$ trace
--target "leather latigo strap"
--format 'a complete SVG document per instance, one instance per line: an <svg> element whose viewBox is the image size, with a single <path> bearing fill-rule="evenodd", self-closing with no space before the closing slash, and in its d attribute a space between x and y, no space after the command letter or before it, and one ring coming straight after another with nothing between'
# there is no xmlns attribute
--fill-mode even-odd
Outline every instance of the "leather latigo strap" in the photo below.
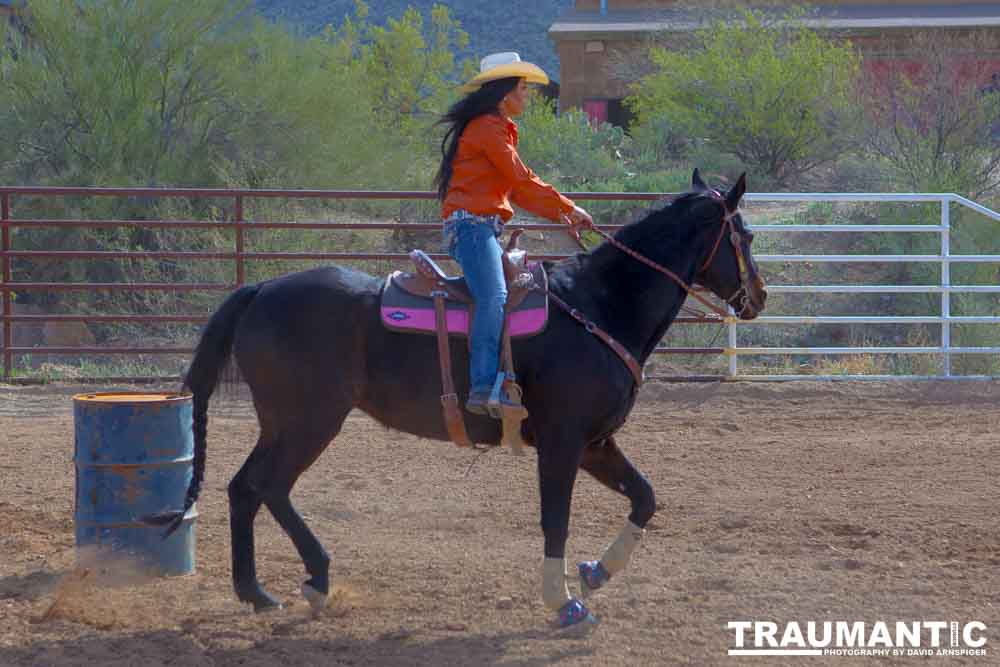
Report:
<svg viewBox="0 0 1000 667"><path fill-rule="evenodd" d="M445 293L436 291L432 296L434 301L436 325L436 336L441 372L443 393L441 399L444 419L449 437L458 445L464 447L471 447L472 443L467 434L453 379L449 339L446 316Z"/></svg>
<svg viewBox="0 0 1000 667"><path fill-rule="evenodd" d="M557 296L549 290L548 295L551 300L574 319L585 327L587 331L602 341L623 361L631 373L636 383L637 388L643 384L644 378L642 367L624 346L593 322L587 319L584 315Z"/></svg>

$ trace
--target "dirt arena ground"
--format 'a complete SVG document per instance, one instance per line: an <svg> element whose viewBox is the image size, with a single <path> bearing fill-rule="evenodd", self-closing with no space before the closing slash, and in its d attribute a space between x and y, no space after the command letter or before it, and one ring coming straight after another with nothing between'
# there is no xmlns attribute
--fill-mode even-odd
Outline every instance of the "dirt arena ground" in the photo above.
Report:
<svg viewBox="0 0 1000 667"><path fill-rule="evenodd" d="M996 487L1000 472L1000 383L818 383L649 384L619 442L653 481L660 508L630 568L591 600L601 624L586 637L568 637L552 629L539 595L541 548L534 455L516 459L503 450L481 455L387 431L360 414L351 415L341 436L300 482L292 498L333 556L336 591L327 612L313 619L297 591L304 572L292 546L265 511L257 521L259 575L266 586L290 604L284 611L258 616L236 602L230 587L226 485L255 441L256 426L245 403L213 409L206 485L199 503L197 573L192 576L110 589L66 582L74 565L71 395L81 387L0 387L0 666L123 665L578 665L901 664L1000 664L1000 533ZM978 620L988 625L986 658L728 658L733 620L814 621ZM568 558L595 558L621 526L628 504L585 476L577 482ZM65 593L59 606L43 621L58 589Z"/></svg>

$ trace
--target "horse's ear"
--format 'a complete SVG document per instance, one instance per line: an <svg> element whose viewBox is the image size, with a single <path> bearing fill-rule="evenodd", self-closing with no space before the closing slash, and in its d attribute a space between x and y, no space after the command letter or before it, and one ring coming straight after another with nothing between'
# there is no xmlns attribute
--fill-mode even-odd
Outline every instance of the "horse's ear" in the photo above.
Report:
<svg viewBox="0 0 1000 667"><path fill-rule="evenodd" d="M699 192L704 191L709 189L709 187L703 180L701 176L698 168L694 168L692 176L692 190Z"/></svg>
<svg viewBox="0 0 1000 667"><path fill-rule="evenodd" d="M739 178L735 185L728 191L725 198L727 211L733 212L737 210L743 197L746 192L746 173L744 172Z"/></svg>

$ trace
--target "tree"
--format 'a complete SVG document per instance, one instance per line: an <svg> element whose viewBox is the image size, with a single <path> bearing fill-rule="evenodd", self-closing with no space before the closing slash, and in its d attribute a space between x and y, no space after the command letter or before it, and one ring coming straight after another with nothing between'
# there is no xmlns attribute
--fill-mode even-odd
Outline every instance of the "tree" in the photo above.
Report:
<svg viewBox="0 0 1000 667"><path fill-rule="evenodd" d="M6 26L0 40L7 48L0 52L0 90L4 90L4 103L0 105L0 180L33 184L112 185L212 184L214 156L231 147L233 118L238 116L217 64L246 58L246 5L225 0L178 4L165 0L113 0L83 4L70 0L34 0L23 18L23 28ZM166 261L155 264L109 260L87 262L25 259L18 266L45 280L113 282L152 280L181 281L196 268ZM63 226L16 230L15 242L20 249L61 248L158 250L163 247L172 232L159 233L146 229L118 228L81 230ZM50 200L20 202L19 208L25 216L144 218L157 215L139 198L87 198L65 201L65 208ZM152 312L163 305L157 295L130 293L123 295L99 294L91 302L96 309L112 309L112 299ZM32 300L81 304L91 299L87 294L28 293Z"/></svg>
<svg viewBox="0 0 1000 667"><path fill-rule="evenodd" d="M451 50L468 39L444 6L434 6L428 23L413 9L382 27L368 24L363 2L342 27L307 39L256 17L247 1L213 0L181 4L168 0L117 0L80 4L71 0L36 0L26 21L26 35L4 25L0 41L11 46L0 54L0 88L6 92L0 111L0 179L34 183L142 185L309 185L318 187L397 186L427 184L432 151L429 127L455 90L463 65L454 61Z"/></svg>
<svg viewBox="0 0 1000 667"><path fill-rule="evenodd" d="M378 87L355 55L355 45L333 33L306 39L258 19L244 5L226 0L180 3L169 0L111 0L82 4L69 0L36 0L26 18L24 32L4 26L0 44L7 46L0 54L0 182L67 185L397 187L431 180L401 127L378 123ZM88 198L20 202L22 215L40 217L169 218L229 215L206 201L150 203L139 198ZM165 261L150 263L119 261L61 262L24 259L18 264L49 280L112 282L205 280L206 264ZM154 250L177 246L179 231L125 228L90 229L44 228L17 231L18 248L65 248ZM150 311L165 307L155 294L102 295L101 299L133 300L132 308ZM206 232L179 245L207 249L221 240ZM388 67L415 59L415 47L394 49ZM264 210L265 204L248 202L247 215L296 215L293 211ZM427 65L431 78L449 70L436 60ZM309 235L288 235L295 244ZM389 40L395 31L378 33ZM63 302L78 295L58 295Z"/></svg>
<svg viewBox="0 0 1000 667"><path fill-rule="evenodd" d="M852 146L851 118L856 109L854 90L860 59L850 44L832 42L801 23L802 12L780 16L744 9L736 12L739 20L715 20L693 34L690 45L679 49L654 47L650 55L652 71L635 83L630 103L637 114L640 127L664 123L698 141L707 141L720 151L737 156L747 167L780 186L793 183L815 168L836 159Z"/></svg>
<svg viewBox="0 0 1000 667"><path fill-rule="evenodd" d="M328 35L303 38L267 22L256 20L244 39L247 52L218 66L229 94L220 120L229 126L230 143L213 155L213 176L227 185L246 187L285 187L348 188L390 183L401 176L406 169L393 163L398 157L393 137L374 130L373 92L361 69L353 65L350 46Z"/></svg>
<svg viewBox="0 0 1000 667"><path fill-rule="evenodd" d="M1000 137L997 133L1000 116L1000 87L995 79L991 82L994 66L984 58L968 55L987 52L987 37L981 33L963 36L960 41L922 32L907 47L907 52L883 59L866 74L863 87L869 120L866 145L871 152L889 166L897 183L916 192L958 192L977 198L1000 186Z"/></svg>
<svg viewBox="0 0 1000 667"><path fill-rule="evenodd" d="M136 1L118 0L82 5L72 0L37 0L25 20L26 32L8 29L6 38L11 47L0 56L0 89L5 90L5 103L0 110L0 144L8 147L0 159L0 172L30 182L146 184L204 182L208 176L209 161L184 159L202 155L228 141L227 128L218 120L225 107L226 91L215 64L238 58L243 50L240 15L245 6L225 0L178 4L161 0Z"/></svg>
<svg viewBox="0 0 1000 667"><path fill-rule="evenodd" d="M357 0L355 20L347 19L337 35L352 47L352 53L369 78L373 90L377 113L383 121L391 123L413 116L439 111L454 89L454 77L459 74L462 63L456 63L453 53L468 46L468 36L451 16L448 7L437 4L431 8L430 25L425 28L423 15L416 9L409 6L400 19L388 18L386 26L372 25L366 21L368 9L364 2Z"/></svg>
<svg viewBox="0 0 1000 667"><path fill-rule="evenodd" d="M339 31L327 30L327 37L342 49L346 56L342 65L359 73L365 82L372 106L371 129L391 137L400 151L402 164L419 165L429 172L431 163L419 157L432 154L436 145L430 128L445 110L457 91L458 80L472 76L473 65L471 61L456 62L453 52L466 48L469 37L452 17L447 7L435 4L430 11L430 22L426 26L422 13L410 6L399 19L388 18L386 26L371 25L367 19L369 7L361 0L356 0L355 16L347 18Z"/></svg>

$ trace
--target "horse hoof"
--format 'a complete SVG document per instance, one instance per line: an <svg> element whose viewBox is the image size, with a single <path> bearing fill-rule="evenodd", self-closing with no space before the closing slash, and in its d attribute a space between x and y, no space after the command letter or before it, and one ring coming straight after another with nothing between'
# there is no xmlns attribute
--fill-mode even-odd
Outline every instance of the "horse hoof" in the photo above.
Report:
<svg viewBox="0 0 1000 667"><path fill-rule="evenodd" d="M307 582L304 582L301 587L302 594L308 602L314 615L320 614L326 607L328 600L328 594L320 591L315 588Z"/></svg>
<svg viewBox="0 0 1000 667"><path fill-rule="evenodd" d="M243 600L249 602L253 605L254 613L263 613L282 610L283 606L281 602L262 589L258 589L250 599Z"/></svg>
<svg viewBox="0 0 1000 667"><path fill-rule="evenodd" d="M586 561L578 563L578 568L581 590L581 597L586 598L592 593L603 586L610 580L611 576L600 561Z"/></svg>
<svg viewBox="0 0 1000 667"><path fill-rule="evenodd" d="M240 602L252 605L255 613L259 613L283 609L282 603L267 592L255 581L249 584L236 586L235 590L237 597Z"/></svg>
<svg viewBox="0 0 1000 667"><path fill-rule="evenodd" d="M580 600L574 598L567 602L559 611L559 618L558 623L560 628L564 630L573 629L586 632L595 627L599 623L597 619Z"/></svg>
<svg viewBox="0 0 1000 667"><path fill-rule="evenodd" d="M268 600L255 600L253 603L255 613L265 613L277 611L281 611L283 608L283 604L266 593Z"/></svg>

